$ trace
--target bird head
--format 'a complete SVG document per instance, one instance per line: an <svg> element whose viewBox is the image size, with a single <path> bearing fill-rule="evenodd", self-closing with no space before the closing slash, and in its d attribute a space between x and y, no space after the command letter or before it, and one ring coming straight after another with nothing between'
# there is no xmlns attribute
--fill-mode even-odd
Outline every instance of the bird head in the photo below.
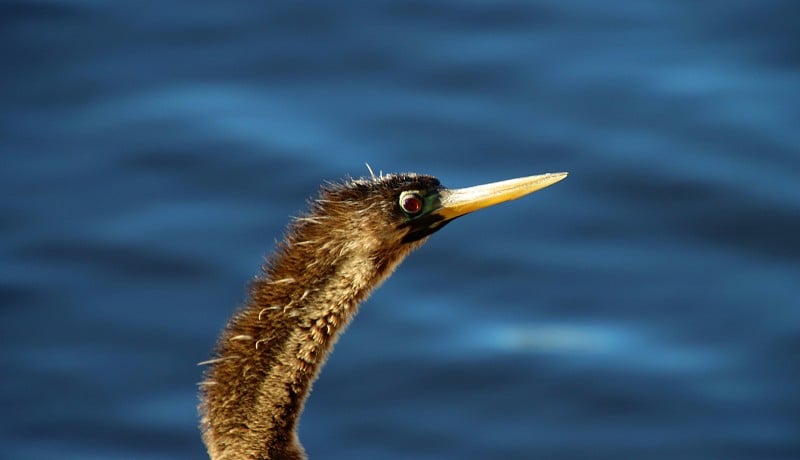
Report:
<svg viewBox="0 0 800 460"><path fill-rule="evenodd" d="M328 226L328 232L343 232L339 241L349 241L373 252L377 251L385 255L396 252L404 253L420 245L429 236L456 218L493 205L522 197L551 185L565 178L568 173L553 173L519 178L459 189L447 189L433 176L410 173L375 176L369 178L353 180L324 187L318 200L312 204L311 216L324 216L337 221L337 225Z"/></svg>

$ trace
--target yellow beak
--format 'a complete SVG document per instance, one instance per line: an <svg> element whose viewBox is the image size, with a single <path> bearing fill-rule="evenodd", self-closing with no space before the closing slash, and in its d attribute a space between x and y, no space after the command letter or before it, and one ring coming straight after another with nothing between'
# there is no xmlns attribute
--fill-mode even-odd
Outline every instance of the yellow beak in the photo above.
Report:
<svg viewBox="0 0 800 460"><path fill-rule="evenodd" d="M448 220L500 203L520 198L554 184L566 178L569 173L562 172L558 173L551 173L513 179L460 189L443 190L440 195L441 208L434 212Z"/></svg>

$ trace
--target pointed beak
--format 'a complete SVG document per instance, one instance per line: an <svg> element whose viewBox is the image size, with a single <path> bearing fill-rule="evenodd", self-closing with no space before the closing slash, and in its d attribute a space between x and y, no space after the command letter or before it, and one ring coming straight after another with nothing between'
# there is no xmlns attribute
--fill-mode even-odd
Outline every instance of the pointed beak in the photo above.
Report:
<svg viewBox="0 0 800 460"><path fill-rule="evenodd" d="M568 174L567 172L545 174L513 179L460 189L444 189L440 195L441 207L433 213L443 217L446 222L472 212L481 209L500 203L520 198L554 184L566 178Z"/></svg>

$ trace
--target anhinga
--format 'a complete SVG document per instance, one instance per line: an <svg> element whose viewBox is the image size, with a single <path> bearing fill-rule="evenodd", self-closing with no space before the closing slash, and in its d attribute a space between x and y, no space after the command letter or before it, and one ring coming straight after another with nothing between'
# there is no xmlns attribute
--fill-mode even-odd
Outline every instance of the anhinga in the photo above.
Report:
<svg viewBox="0 0 800 460"><path fill-rule="evenodd" d="M215 358L205 363L210 365L201 384L201 423L204 441L212 460L274 459L304 459L305 453L296 435L296 426L311 386L339 334L352 319L360 302L392 272L405 256L418 247L432 234L457 217L492 205L524 196L564 179L568 173L553 173L514 179L462 189L446 189L435 177L415 174L386 175L325 185L306 213L292 221L284 238L252 284L247 304L228 322L217 344Z"/></svg>

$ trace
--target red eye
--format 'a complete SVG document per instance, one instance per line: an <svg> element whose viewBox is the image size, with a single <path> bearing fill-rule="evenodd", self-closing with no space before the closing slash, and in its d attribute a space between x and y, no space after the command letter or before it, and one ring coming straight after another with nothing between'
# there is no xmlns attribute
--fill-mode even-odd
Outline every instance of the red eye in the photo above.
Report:
<svg viewBox="0 0 800 460"><path fill-rule="evenodd" d="M423 201L422 197L418 194L414 192L407 192L402 194L400 198L400 204L404 212L410 215L415 215L421 212L423 207Z"/></svg>

